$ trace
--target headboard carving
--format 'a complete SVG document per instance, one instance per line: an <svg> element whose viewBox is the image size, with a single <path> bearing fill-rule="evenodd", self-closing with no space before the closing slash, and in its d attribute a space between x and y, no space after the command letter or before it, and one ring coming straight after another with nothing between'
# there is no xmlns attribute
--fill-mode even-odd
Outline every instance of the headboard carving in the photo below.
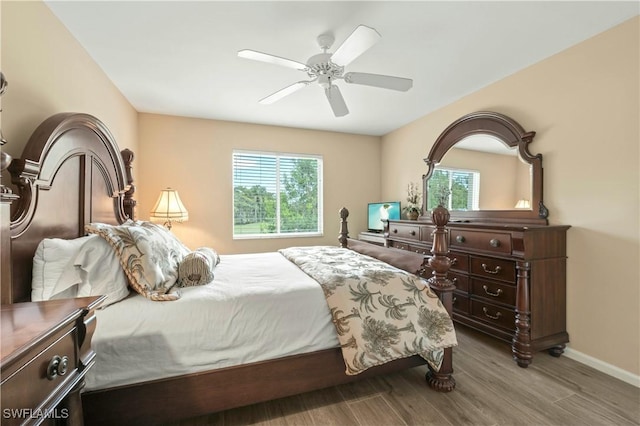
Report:
<svg viewBox="0 0 640 426"><path fill-rule="evenodd" d="M9 289L8 283L2 282L2 291L11 292L11 302L29 301L30 295L32 260L38 244L44 238L75 238L84 235L84 225L90 222L121 223L134 214L135 202L132 189L131 164L133 153L129 150L127 170L116 141L105 125L98 119L88 114L70 113L61 113L52 116L43 122L33 133L24 149L21 157L13 160L8 169L19 198L12 206L10 230L11 234L11 254L12 281ZM130 191L130 201L126 211L124 204L126 191Z"/></svg>
<svg viewBox="0 0 640 426"><path fill-rule="evenodd" d="M132 164L134 157L134 152L128 149L121 150L121 156L123 160L125 168L127 181L129 188L124 194L123 207L126 215L132 220L136 220L135 209L137 202L133 197L135 190L135 186L133 185L132 168Z"/></svg>

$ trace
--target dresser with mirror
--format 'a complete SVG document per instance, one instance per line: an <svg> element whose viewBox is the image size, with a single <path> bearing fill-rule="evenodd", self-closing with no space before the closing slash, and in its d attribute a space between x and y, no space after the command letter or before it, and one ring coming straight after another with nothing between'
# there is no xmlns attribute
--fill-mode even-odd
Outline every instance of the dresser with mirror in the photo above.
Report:
<svg viewBox="0 0 640 426"><path fill-rule="evenodd" d="M455 321L510 343L514 359L520 367L528 367L537 351L547 350L553 356L561 356L569 339L566 329L566 235L569 225L548 225L549 212L543 201L543 179L542 154L532 155L528 148L535 136L535 132L527 132L514 119L498 113L481 111L465 115L448 126L437 139L426 158L427 171L423 176L423 214L416 220L389 220L384 231L386 246L430 255L434 227L428 213L439 204L448 207L451 217L448 225L451 266L449 277L456 286L453 309ZM432 272L425 269L424 274L428 276Z"/></svg>

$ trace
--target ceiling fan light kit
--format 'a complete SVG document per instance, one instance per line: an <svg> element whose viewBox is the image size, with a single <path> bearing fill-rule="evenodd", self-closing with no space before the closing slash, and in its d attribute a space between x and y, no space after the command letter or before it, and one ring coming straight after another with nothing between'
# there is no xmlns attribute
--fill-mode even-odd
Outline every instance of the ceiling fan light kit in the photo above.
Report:
<svg viewBox="0 0 640 426"><path fill-rule="evenodd" d="M336 117L341 117L347 115L349 111L338 87L333 83L337 80L342 80L349 84L355 84L401 91L408 91L413 85L412 79L376 74L353 72L344 73L344 67L350 63L374 45L380 40L381 36L375 29L360 24L333 54L327 52L333 44L334 40L333 35L326 33L317 37L317 42L324 53L317 54L308 59L306 64L292 60L248 49L238 51L238 57L265 62L306 72L311 79L306 81L299 81L283 88L259 101L260 104L271 104L315 82L323 89L333 112Z"/></svg>

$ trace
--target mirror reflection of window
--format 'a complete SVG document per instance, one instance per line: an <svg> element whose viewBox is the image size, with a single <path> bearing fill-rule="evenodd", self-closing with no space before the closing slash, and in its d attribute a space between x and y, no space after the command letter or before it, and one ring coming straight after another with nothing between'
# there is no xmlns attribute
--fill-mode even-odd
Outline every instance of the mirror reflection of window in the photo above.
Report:
<svg viewBox="0 0 640 426"><path fill-rule="evenodd" d="M479 203L480 174L478 171L470 170L446 168L438 167L433 173L429 180L427 209L431 210L439 205L442 205L450 210L462 210L466 211L478 209Z"/></svg>
<svg viewBox="0 0 640 426"><path fill-rule="evenodd" d="M531 166L520 159L516 148L508 148L500 141L496 139L475 135L462 140L466 144L475 143L479 149L459 148L458 144L447 152L436 169L448 169L478 172L483 177L478 191L478 204L472 207L476 210L512 210L519 199L531 199L532 182L531 177ZM458 210L469 211L468 204Z"/></svg>

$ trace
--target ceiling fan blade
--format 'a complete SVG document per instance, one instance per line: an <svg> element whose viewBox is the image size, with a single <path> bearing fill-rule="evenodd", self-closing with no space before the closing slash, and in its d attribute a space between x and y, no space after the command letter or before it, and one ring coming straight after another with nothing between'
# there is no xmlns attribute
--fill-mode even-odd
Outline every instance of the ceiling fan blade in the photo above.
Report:
<svg viewBox="0 0 640 426"><path fill-rule="evenodd" d="M271 104L293 93L310 84L313 81L299 81L280 90L260 100L259 103L264 105Z"/></svg>
<svg viewBox="0 0 640 426"><path fill-rule="evenodd" d="M332 85L325 89L325 94L336 117L341 117L347 115L349 112L345 102L338 87L334 85Z"/></svg>
<svg viewBox="0 0 640 426"><path fill-rule="evenodd" d="M411 88L413 83L412 79L376 74L354 72L350 72L345 74L343 78L347 83L365 85L383 88L400 91L407 91Z"/></svg>
<svg viewBox="0 0 640 426"><path fill-rule="evenodd" d="M379 33L374 29L360 24L352 33L332 55L331 60L334 64L341 66L345 66L351 62L379 41L381 37Z"/></svg>
<svg viewBox="0 0 640 426"><path fill-rule="evenodd" d="M269 54L247 49L238 51L238 56L242 58L250 59L269 63L299 70L303 71L307 69L307 65L299 62Z"/></svg>

